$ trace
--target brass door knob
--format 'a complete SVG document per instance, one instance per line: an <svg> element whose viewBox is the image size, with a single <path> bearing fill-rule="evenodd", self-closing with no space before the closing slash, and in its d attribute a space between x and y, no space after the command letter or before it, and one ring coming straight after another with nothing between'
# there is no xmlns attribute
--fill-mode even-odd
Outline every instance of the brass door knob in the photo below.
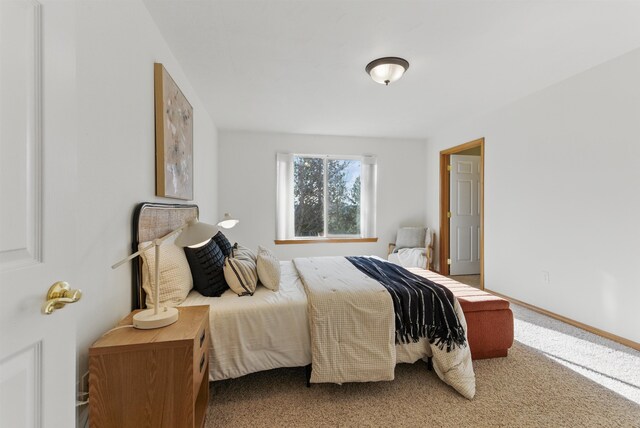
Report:
<svg viewBox="0 0 640 428"><path fill-rule="evenodd" d="M55 310L63 308L67 304L74 303L81 299L82 295L81 290L77 290L71 289L68 283L60 281L53 284L49 289L47 293L46 300L42 307L43 314L49 315L55 311Z"/></svg>

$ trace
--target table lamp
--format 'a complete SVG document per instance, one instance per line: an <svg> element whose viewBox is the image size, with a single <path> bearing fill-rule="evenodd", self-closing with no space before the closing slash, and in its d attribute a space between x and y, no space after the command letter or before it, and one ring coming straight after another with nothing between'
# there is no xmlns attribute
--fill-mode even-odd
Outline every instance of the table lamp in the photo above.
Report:
<svg viewBox="0 0 640 428"><path fill-rule="evenodd" d="M196 219L192 219L183 225L164 236L154 240L148 245L113 265L111 269L114 269L140 255L140 254L155 245L155 272L153 288L153 309L146 309L135 314L133 318L133 327L140 329L151 329L163 327L174 323L178 320L179 314L177 308L167 307L160 307L159 300L160 268L160 247L164 241L175 234L180 233L176 239L175 244L180 247L196 246L199 244L205 243L210 239L218 232L218 227L200 222Z"/></svg>
<svg viewBox="0 0 640 428"><path fill-rule="evenodd" d="M217 224L217 226L227 229L233 228L235 226L239 223L239 220L231 216L230 213L225 213L223 217Z"/></svg>

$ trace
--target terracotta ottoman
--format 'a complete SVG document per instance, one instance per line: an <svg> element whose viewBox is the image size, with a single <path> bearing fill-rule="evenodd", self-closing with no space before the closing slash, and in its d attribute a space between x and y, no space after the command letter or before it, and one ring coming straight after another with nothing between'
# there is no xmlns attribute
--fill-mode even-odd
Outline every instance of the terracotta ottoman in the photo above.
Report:
<svg viewBox="0 0 640 428"><path fill-rule="evenodd" d="M450 289L458 299L465 315L467 326L468 341L473 359L482 359L508 356L508 349L512 346L514 337L513 322L513 315L509 307L509 301L473 287L464 284L431 271L418 268L408 268L411 272L429 279Z"/></svg>

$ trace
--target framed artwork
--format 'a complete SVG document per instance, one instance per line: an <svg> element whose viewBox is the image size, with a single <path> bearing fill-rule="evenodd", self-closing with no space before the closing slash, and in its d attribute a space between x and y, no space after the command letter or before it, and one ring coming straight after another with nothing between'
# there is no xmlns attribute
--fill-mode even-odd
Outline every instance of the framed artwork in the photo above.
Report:
<svg viewBox="0 0 640 428"><path fill-rule="evenodd" d="M154 63L156 154L156 196L186 200L193 200L193 108L161 63Z"/></svg>

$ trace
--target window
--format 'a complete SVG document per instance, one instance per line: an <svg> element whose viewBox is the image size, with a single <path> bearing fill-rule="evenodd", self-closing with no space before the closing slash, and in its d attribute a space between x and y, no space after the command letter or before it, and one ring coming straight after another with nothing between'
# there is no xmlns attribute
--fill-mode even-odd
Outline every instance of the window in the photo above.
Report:
<svg viewBox="0 0 640 428"><path fill-rule="evenodd" d="M357 159L338 159L303 156L294 156L294 237L360 236L360 207L361 203L360 192L361 187L360 180L361 161Z"/></svg>
<svg viewBox="0 0 640 428"><path fill-rule="evenodd" d="M278 154L278 213L277 240L353 238L366 238L375 236L375 186L376 164L375 157L363 156L298 155Z"/></svg>

